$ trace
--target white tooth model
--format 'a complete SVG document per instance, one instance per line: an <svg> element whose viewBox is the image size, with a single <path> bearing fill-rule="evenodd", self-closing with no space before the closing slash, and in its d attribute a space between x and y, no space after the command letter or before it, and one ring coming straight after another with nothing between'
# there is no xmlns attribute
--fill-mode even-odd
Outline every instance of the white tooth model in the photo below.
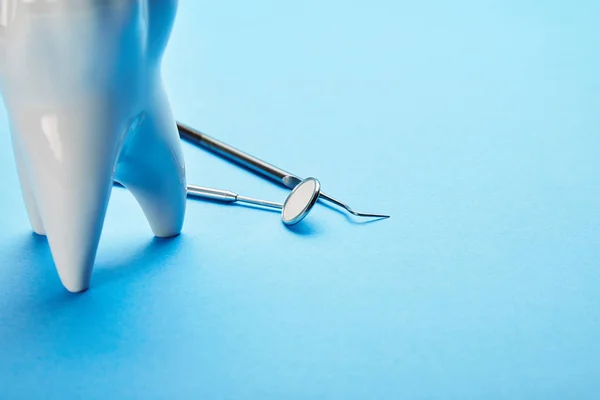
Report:
<svg viewBox="0 0 600 400"><path fill-rule="evenodd" d="M177 0L0 0L0 90L8 113L14 153L25 204L34 232L47 237L61 281L70 292L80 292L88 288L114 178L135 195L156 237L167 237L179 234L184 220L186 197L185 168L175 121L163 85L161 74L161 59L170 35L177 7Z"/></svg>

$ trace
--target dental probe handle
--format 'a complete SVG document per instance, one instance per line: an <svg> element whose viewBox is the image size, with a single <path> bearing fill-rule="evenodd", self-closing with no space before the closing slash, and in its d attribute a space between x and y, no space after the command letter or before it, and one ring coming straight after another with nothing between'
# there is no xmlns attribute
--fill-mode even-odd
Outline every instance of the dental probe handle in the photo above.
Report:
<svg viewBox="0 0 600 400"><path fill-rule="evenodd" d="M220 156L262 175L279 184L290 189L295 188L297 184L303 181L299 177L251 155L218 140L195 129L181 123L177 123L180 135L185 140L208 150Z"/></svg>

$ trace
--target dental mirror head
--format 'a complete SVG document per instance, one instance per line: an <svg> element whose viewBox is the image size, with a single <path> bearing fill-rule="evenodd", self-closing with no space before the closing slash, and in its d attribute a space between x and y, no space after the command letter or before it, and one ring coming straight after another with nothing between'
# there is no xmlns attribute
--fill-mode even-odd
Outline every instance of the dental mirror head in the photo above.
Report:
<svg viewBox="0 0 600 400"><path fill-rule="evenodd" d="M299 183L292 191L286 199L283 205L282 214L282 220L285 225L293 225L303 220L311 210L319 197L321 188L318 180L314 178L306 178Z"/></svg>

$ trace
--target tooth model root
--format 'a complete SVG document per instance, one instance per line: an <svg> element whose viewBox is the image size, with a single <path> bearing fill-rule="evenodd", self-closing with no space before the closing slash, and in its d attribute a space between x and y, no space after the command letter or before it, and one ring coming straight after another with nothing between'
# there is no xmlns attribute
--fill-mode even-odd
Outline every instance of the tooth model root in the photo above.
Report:
<svg viewBox="0 0 600 400"><path fill-rule="evenodd" d="M98 113L98 104L79 98L77 107L52 107L52 112L44 108L32 109L22 105L13 109L11 115L17 139L17 160L21 160L21 177L25 184L22 189L27 202L34 203L39 211L39 221L33 206L28 207L34 230L40 222L47 237L57 270L64 285L69 291L78 292L88 288L108 202L111 193L119 122L110 108Z"/></svg>
<svg viewBox="0 0 600 400"><path fill-rule="evenodd" d="M164 91L161 88L157 90L156 103L147 107L148 112L140 119L140 126L127 139L119 160L116 179L133 194L143 210L153 232L158 237L170 237L180 234L183 225L186 206L186 186L184 162L175 121L170 110Z"/></svg>
<svg viewBox="0 0 600 400"><path fill-rule="evenodd" d="M11 130L13 142L13 149L23 198L30 223L34 232L39 235L45 235L45 232L42 221L35 198L34 191L29 176L26 163L24 161L19 137L12 128Z"/></svg>
<svg viewBox="0 0 600 400"><path fill-rule="evenodd" d="M37 234L46 235L61 282L70 292L81 292L88 288L114 180L118 180L135 196L156 236L167 237L179 234L183 225L186 203L185 170L177 128L162 82L160 67L162 55L170 34L177 5L177 0L124 0L118 1L88 0L84 2L29 2L28 7L16 7L21 2L7 2L0 10L0 91L9 116L13 148L24 201L32 228Z"/></svg>

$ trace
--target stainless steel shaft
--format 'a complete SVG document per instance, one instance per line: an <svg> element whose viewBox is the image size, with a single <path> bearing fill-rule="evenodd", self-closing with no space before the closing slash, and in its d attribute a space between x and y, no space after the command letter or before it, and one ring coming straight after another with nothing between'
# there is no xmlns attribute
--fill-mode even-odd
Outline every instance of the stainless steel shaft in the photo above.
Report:
<svg viewBox="0 0 600 400"><path fill-rule="evenodd" d="M210 188L193 185L188 185L187 190L188 196L223 202L241 202L263 206L279 209L283 209L283 204L239 195L236 193L230 191Z"/></svg>

